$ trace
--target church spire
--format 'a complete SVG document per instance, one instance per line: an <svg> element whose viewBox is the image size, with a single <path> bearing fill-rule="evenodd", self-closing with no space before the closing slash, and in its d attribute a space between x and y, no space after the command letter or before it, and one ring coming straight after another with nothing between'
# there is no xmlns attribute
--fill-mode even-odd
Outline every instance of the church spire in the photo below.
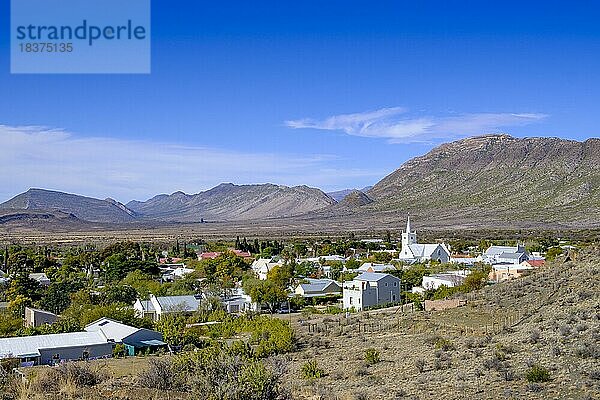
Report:
<svg viewBox="0 0 600 400"><path fill-rule="evenodd" d="M407 222L406 229L406 233L411 233L410 222L410 215L408 212L407 217Z"/></svg>

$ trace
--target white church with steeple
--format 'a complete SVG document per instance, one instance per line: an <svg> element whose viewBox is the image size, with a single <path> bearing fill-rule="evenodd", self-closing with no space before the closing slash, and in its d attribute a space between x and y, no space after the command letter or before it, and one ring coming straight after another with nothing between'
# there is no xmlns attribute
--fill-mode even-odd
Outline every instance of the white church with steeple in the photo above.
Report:
<svg viewBox="0 0 600 400"><path fill-rule="evenodd" d="M419 244L417 241L417 236L416 231L411 231L410 219L410 215L408 215L406 229L402 234L402 247L398 259L401 261L410 263L419 262L427 262L431 260L437 261L443 263L448 263L450 260L450 252L444 243L439 244Z"/></svg>

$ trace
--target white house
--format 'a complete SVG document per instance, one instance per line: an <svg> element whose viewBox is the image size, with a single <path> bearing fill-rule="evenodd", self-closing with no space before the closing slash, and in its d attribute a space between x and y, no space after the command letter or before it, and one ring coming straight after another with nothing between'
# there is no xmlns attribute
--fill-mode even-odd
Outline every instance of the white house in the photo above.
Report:
<svg viewBox="0 0 600 400"><path fill-rule="evenodd" d="M435 290L442 286L450 287L454 287L459 286L463 283L466 277L471 271L449 271L444 273L434 274L427 276L423 276L422 287L426 290Z"/></svg>
<svg viewBox="0 0 600 400"><path fill-rule="evenodd" d="M200 304L200 298L192 295L176 296L157 297L151 294L149 300L143 300L137 299L133 307L140 318L149 317L156 321L158 321L163 314L174 313L191 313L197 311Z"/></svg>
<svg viewBox="0 0 600 400"><path fill-rule="evenodd" d="M84 329L88 332L99 332L103 334L110 343L120 343L124 344L128 354L132 356L136 354L136 351L144 350L149 348L153 349L167 345L163 341L163 337L161 333L153 330L133 327L111 319L104 317L87 325Z"/></svg>
<svg viewBox="0 0 600 400"><path fill-rule="evenodd" d="M392 303L400 300L400 279L388 274L367 272L360 275L353 280L344 282L343 287L343 307L346 309L354 308L356 310L360 310L380 304Z"/></svg>
<svg viewBox="0 0 600 400"><path fill-rule="evenodd" d="M391 264L382 264L374 263L366 262L368 263L363 263L358 269L358 271L363 272L372 272L381 273L389 271L397 271L396 267Z"/></svg>
<svg viewBox="0 0 600 400"><path fill-rule="evenodd" d="M45 273L29 273L29 278L36 281L41 285L46 286L50 285L51 281L50 280Z"/></svg>
<svg viewBox="0 0 600 400"><path fill-rule="evenodd" d="M259 258L252 263L251 267L254 272L260 280L266 280L269 272L272 269L276 266L280 266L284 263L280 260L276 260L275 258Z"/></svg>
<svg viewBox="0 0 600 400"><path fill-rule="evenodd" d="M318 297L330 295L336 295L342 294L342 287L338 283L333 280L329 279L306 279L308 283L302 283L297 286L295 290L295 295L307 298L312 297Z"/></svg>
<svg viewBox="0 0 600 400"><path fill-rule="evenodd" d="M232 290L230 295L222 297L221 302L228 313L239 313L249 311L258 311L259 309L258 305L252 301L251 297L241 288L236 288Z"/></svg>
<svg viewBox="0 0 600 400"><path fill-rule="evenodd" d="M426 262L432 260L447 264L450 260L450 252L444 243L439 244L419 244L417 241L416 231L411 231L410 220L410 215L407 219L406 231L402 233L402 248L399 254L398 258L400 261L413 263L414 262Z"/></svg>
<svg viewBox="0 0 600 400"><path fill-rule="evenodd" d="M520 264L524 261L529 260L531 257L522 244L518 244L517 246L490 246L479 259L488 264L512 264L516 265Z"/></svg>

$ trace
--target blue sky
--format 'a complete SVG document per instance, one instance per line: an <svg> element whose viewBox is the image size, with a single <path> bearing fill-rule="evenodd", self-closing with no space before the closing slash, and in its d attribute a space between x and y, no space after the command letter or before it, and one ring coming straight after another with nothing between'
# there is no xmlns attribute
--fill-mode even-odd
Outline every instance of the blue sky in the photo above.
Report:
<svg viewBox="0 0 600 400"><path fill-rule="evenodd" d="M152 1L152 73L148 75L10 75L8 1L0 3L0 171L0 201L34 186L104 198L110 196L124 202L179 190L194 194L223 182L301 184L332 190L373 184L408 160L443 142L484 133L505 132L517 136L555 136L580 140L598 136L597 109L600 99L600 7L591 1L497 2L493 6L480 1L344 1L260 2Z"/></svg>

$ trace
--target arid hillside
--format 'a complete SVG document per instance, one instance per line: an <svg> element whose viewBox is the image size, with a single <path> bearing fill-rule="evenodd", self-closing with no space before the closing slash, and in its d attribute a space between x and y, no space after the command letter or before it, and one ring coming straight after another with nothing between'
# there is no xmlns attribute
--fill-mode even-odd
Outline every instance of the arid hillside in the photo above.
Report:
<svg viewBox="0 0 600 400"><path fill-rule="evenodd" d="M470 297L467 306L440 312L405 312L388 310L374 311L353 317L348 322L343 316L312 319L319 334L309 332L307 321L301 329L300 342L305 344L301 351L293 354L288 378L297 398L348 399L406 398L415 399L499 399L547 399L551 398L590 399L600 398L600 284L597 279L600 269L600 251L596 249L582 255L574 262L557 262L522 279L490 287ZM300 377L300 370L307 360L315 360L325 373L325 377L308 381ZM379 353L381 361L369 365L364 352L371 347ZM544 379L544 370L548 373L548 382L533 382Z"/></svg>

